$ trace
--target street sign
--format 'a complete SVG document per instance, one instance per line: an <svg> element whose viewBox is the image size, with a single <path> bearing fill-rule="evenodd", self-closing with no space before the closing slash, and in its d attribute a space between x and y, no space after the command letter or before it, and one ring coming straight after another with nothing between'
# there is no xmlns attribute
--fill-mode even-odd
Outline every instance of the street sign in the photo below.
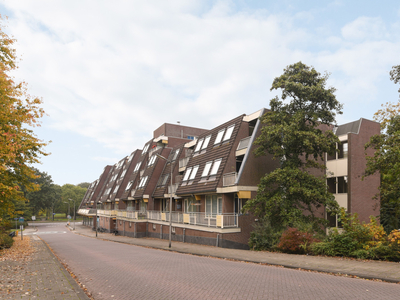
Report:
<svg viewBox="0 0 400 300"><path fill-rule="evenodd" d="M35 218L37 217L33 216L31 217L32 221L35 221L37 219Z"/></svg>
<svg viewBox="0 0 400 300"><path fill-rule="evenodd" d="M54 216L56 213L53 213Z"/></svg>
<svg viewBox="0 0 400 300"><path fill-rule="evenodd" d="M20 218L14 218L15 222L16 221Z"/></svg>
<svg viewBox="0 0 400 300"><path fill-rule="evenodd" d="M19 220L19 222L23 223L24 222L24 218L22 217L20 217Z"/></svg>

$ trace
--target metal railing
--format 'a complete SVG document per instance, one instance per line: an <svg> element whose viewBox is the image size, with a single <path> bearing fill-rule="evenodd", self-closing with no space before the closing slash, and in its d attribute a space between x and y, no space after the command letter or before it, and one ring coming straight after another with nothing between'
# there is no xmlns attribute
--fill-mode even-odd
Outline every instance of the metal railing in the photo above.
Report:
<svg viewBox="0 0 400 300"><path fill-rule="evenodd" d="M230 172L232 173L227 173L223 175L223 186L230 186L235 184L237 176L237 172Z"/></svg>
<svg viewBox="0 0 400 300"><path fill-rule="evenodd" d="M187 164L190 158L191 157L186 157L179 160L179 168L187 167L186 166Z"/></svg>
<svg viewBox="0 0 400 300"><path fill-rule="evenodd" d="M218 228L234 228L238 227L238 214L233 213L221 214L207 214L203 212L190 212L186 213L178 212L172 212L172 222L176 224L183 224L199 226ZM170 212L152 211L140 212L142 211L108 210L98 210L98 215L105 216L112 216L114 212L115 216L120 218L136 220L141 219L158 221L162 222L169 223Z"/></svg>
<svg viewBox="0 0 400 300"><path fill-rule="evenodd" d="M244 138L241 140L240 141L236 150L241 150L247 148L248 148L251 137L251 136Z"/></svg>

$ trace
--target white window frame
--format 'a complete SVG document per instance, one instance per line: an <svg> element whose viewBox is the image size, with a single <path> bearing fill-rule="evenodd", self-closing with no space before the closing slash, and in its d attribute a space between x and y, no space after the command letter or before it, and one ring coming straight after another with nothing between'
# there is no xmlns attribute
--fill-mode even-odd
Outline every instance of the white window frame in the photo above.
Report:
<svg viewBox="0 0 400 300"><path fill-rule="evenodd" d="M154 153L149 160L148 165L148 167L153 165L154 164L157 157Z"/></svg>
<svg viewBox="0 0 400 300"><path fill-rule="evenodd" d="M191 167L187 169L184 176L182 181L187 181L191 172L192 168L193 167Z"/></svg>
<svg viewBox="0 0 400 300"><path fill-rule="evenodd" d="M211 138L211 135L210 135L206 137L203 144L201 148L201 150L206 149L208 145Z"/></svg>
<svg viewBox="0 0 400 300"><path fill-rule="evenodd" d="M129 181L131 182L128 182L127 187L126 186L125 191L129 190L133 184L133 181Z"/></svg>
<svg viewBox="0 0 400 300"><path fill-rule="evenodd" d="M214 143L214 145L217 144L219 144L221 141L225 131L225 127L224 129L221 129L218 133Z"/></svg>
<svg viewBox="0 0 400 300"><path fill-rule="evenodd" d="M113 193L113 194L116 193L119 187L119 185L118 185L114 188Z"/></svg>
<svg viewBox="0 0 400 300"><path fill-rule="evenodd" d="M148 176L146 176L142 178L139 184L138 188L142 188L145 184L147 182Z"/></svg>
<svg viewBox="0 0 400 300"><path fill-rule="evenodd" d="M145 154L147 151L149 147L150 143L149 143L145 145L142 151L142 154Z"/></svg>
<svg viewBox="0 0 400 300"><path fill-rule="evenodd" d="M191 173L189 177L189 180L191 180L195 179L196 174L199 168L199 165L195 165L197 166L194 166Z"/></svg>
<svg viewBox="0 0 400 300"><path fill-rule="evenodd" d="M135 168L133 172L137 172L140 168L142 162L138 162L135 167Z"/></svg>
<svg viewBox="0 0 400 300"><path fill-rule="evenodd" d="M217 173L219 168L222 161L222 159L219 159L215 160L212 167L210 172L210 176L218 174Z"/></svg>
<svg viewBox="0 0 400 300"><path fill-rule="evenodd" d="M196 152L200 151L202 145L204 140L204 138L203 138L199 140L198 141L194 152L196 153Z"/></svg>
<svg viewBox="0 0 400 300"><path fill-rule="evenodd" d="M213 162L211 161L210 161L206 163L201 177L207 177L210 170Z"/></svg>
<svg viewBox="0 0 400 300"><path fill-rule="evenodd" d="M216 218L216 215L221 215L222 213L222 197L219 196L219 195L213 194L215 195L206 195L205 215L207 217L212 218Z"/></svg>
<svg viewBox="0 0 400 300"><path fill-rule="evenodd" d="M223 139L223 141L229 140L231 138L235 125L231 125L233 126L229 126L226 131L225 135Z"/></svg>

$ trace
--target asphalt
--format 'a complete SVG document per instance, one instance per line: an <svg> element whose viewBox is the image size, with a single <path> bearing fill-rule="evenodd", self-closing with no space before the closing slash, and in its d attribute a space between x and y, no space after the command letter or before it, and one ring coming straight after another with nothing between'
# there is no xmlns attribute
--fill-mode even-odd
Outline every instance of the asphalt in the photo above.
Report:
<svg viewBox="0 0 400 300"><path fill-rule="evenodd" d="M170 241L166 240L147 238L133 238L115 235L108 233L98 233L98 239L181 253L185 254L248 262L269 265L277 265L282 267L306 270L369 279L379 280L396 283L400 283L400 264L395 262L360 260L336 257L329 257L287 254L271 252L230 249L172 241L171 248L167 247ZM0 289L0 299L11 299L21 298L30 299L89 299L83 291L42 240L34 234L35 229L31 227L26 229L25 235L31 235L32 243L37 250L31 259L22 264L12 261L0 261L0 268L4 270L10 270L5 278L0 277L1 286L7 286L7 282L18 282L11 294L5 289ZM77 223L74 230L72 224L67 228L75 233L92 238L96 238L96 233L90 228Z"/></svg>

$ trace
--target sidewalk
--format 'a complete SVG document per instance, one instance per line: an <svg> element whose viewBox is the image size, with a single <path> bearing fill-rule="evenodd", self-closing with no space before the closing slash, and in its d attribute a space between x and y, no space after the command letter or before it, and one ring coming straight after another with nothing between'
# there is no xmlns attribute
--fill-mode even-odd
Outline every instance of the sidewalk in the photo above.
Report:
<svg viewBox="0 0 400 300"><path fill-rule="evenodd" d="M168 240L155 239L149 238L133 238L121 236L115 236L109 233L98 233L98 239L107 240L146 247L196 255L205 256L242 261L272 265L278 265L283 267L317 271L327 273L340 274L358 277L368 279L377 279L390 282L400 283L400 264L395 262L375 261L367 261L344 258L286 254L282 253L266 252L233 249L221 248L172 241L171 248L168 248ZM95 231L88 227L81 225L75 225L75 233L95 238ZM72 230L72 225L69 229Z"/></svg>
<svg viewBox="0 0 400 300"><path fill-rule="evenodd" d="M60 299L87 300L89 299L71 276L59 262L43 241L38 237L34 235L28 235L34 230L30 229L25 229L23 239L24 247L30 246L32 253L19 260L8 259L0 262L0 299ZM20 241L20 235L16 238Z"/></svg>

